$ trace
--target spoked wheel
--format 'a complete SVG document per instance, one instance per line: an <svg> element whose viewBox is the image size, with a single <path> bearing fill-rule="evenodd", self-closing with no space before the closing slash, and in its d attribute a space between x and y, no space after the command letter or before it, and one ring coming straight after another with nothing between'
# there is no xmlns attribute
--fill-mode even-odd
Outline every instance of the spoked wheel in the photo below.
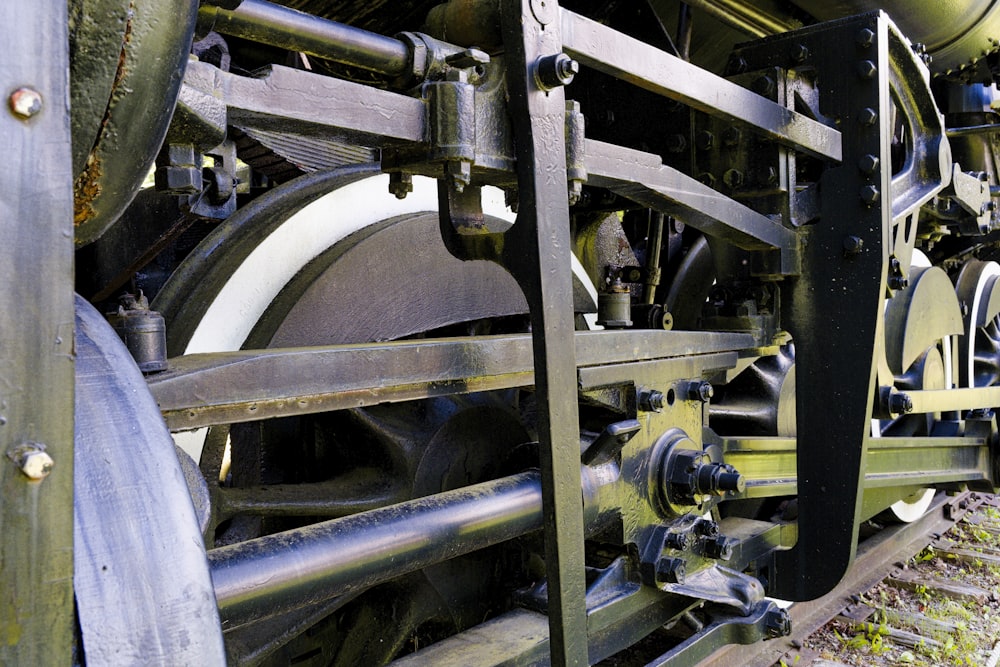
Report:
<svg viewBox="0 0 1000 667"><path fill-rule="evenodd" d="M414 178L414 192L402 201L388 195L386 177L364 167L304 177L248 205L208 238L182 264L153 304L167 316L170 353L386 341L412 337L507 333L527 330L527 306L513 277L489 262L463 262L449 255L440 238L435 181ZM222 475L227 481L214 489L215 524L207 539L221 545L309 523L473 484L514 472L525 443L535 440L530 424L530 395L517 391L427 399L409 403L223 427L186 435L185 448L200 455L203 474L213 483ZM519 550L502 546L443 563L344 600L227 631L227 647L241 659L310 664L383 664L397 655L456 632L504 610L524 565ZM513 216L496 190L484 196L484 212L496 232L509 226ZM594 301L589 281L578 280L578 310L590 310ZM227 472L222 463L226 453L232 458ZM586 275L577 264L574 275Z"/></svg>

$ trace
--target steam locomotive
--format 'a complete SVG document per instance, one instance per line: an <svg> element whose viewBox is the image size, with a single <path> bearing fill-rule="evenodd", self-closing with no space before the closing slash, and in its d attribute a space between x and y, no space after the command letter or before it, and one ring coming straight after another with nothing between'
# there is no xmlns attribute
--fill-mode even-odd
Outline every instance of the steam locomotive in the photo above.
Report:
<svg viewBox="0 0 1000 667"><path fill-rule="evenodd" d="M642 648L654 665L693 665L720 646L787 635L789 618L774 599L810 600L831 591L851 567L863 522L914 521L940 490L995 490L1000 474L995 407L1000 405L1000 221L996 215L1000 7L991 1L757 0L373 0L71 0L3 5L6 167L0 174L3 286L0 325L0 662L14 664L467 665L592 664Z"/></svg>

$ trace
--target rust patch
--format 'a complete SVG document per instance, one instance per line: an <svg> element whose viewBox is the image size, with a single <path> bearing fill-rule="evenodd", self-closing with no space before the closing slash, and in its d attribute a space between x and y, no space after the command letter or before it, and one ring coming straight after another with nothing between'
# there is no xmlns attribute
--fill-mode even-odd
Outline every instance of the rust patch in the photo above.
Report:
<svg viewBox="0 0 1000 667"><path fill-rule="evenodd" d="M116 94L127 74L127 51L132 39L132 31L135 12L135 4L133 0L129 5L123 38L115 76L112 86L108 105L102 118L97 138L87 160L86 166L74 183L74 226L78 227L95 218L97 214L94 203L102 192L102 181L103 171L99 154L102 141L107 133Z"/></svg>
<svg viewBox="0 0 1000 667"><path fill-rule="evenodd" d="M99 196L102 190L101 181L102 170L96 152L92 152L89 156L85 167L74 183L74 226L80 226L95 217L96 213L93 203Z"/></svg>

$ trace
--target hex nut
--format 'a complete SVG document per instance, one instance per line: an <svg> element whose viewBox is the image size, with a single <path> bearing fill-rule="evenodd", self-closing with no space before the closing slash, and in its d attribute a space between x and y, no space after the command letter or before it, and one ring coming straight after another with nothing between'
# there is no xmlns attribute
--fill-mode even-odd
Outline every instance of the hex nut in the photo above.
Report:
<svg viewBox="0 0 1000 667"><path fill-rule="evenodd" d="M861 171L866 174L872 174L880 167L880 161L878 157L872 154L867 154L860 158L859 161L858 166Z"/></svg>
<svg viewBox="0 0 1000 667"><path fill-rule="evenodd" d="M878 188L873 185L866 185L861 188L860 193L861 198L867 205L873 205L879 201L880 195Z"/></svg>
<svg viewBox="0 0 1000 667"><path fill-rule="evenodd" d="M864 79L873 79L877 74L877 68L874 62L870 60L864 60L859 63L857 69L859 76Z"/></svg>
<svg viewBox="0 0 1000 667"><path fill-rule="evenodd" d="M15 90L9 97L9 107L14 114L24 119L30 118L38 113L42 107L42 98L40 94L33 89L27 87L23 87Z"/></svg>
<svg viewBox="0 0 1000 667"><path fill-rule="evenodd" d="M787 611L783 609L773 609L767 613L765 624L766 630L769 637L774 638L785 636L791 634L791 619Z"/></svg>
<svg viewBox="0 0 1000 667"><path fill-rule="evenodd" d="M544 90L551 90L571 83L574 77L579 71L579 63L563 53L541 57L537 62L535 70L537 84Z"/></svg>

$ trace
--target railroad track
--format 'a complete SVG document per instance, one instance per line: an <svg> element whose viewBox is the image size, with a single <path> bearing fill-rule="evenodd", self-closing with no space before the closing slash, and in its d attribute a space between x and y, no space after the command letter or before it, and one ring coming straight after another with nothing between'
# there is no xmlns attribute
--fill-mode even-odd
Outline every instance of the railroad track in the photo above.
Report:
<svg viewBox="0 0 1000 667"><path fill-rule="evenodd" d="M792 632L789 636L749 646L732 645L720 650L701 663L698 667L768 667L781 664L804 667L837 665L802 647L807 646L807 639L832 620L839 619L849 627L863 627L870 609L859 602L859 596L884 580L890 579L897 586L906 586L905 576L900 577L900 566L930 545L947 550L955 558L961 558L964 552L942 537L966 516L985 506L1000 507L1000 497L967 492L953 496L939 495L922 518L912 523L886 527L861 543L853 567L838 587L825 596L816 600L794 604L788 609L792 622ZM902 630L895 631L882 626L882 635L894 634L896 641L918 643L929 640ZM994 667L1000 651L995 650L984 665L992 661ZM913 618L899 625L913 626ZM979 554L978 558L992 558Z"/></svg>

